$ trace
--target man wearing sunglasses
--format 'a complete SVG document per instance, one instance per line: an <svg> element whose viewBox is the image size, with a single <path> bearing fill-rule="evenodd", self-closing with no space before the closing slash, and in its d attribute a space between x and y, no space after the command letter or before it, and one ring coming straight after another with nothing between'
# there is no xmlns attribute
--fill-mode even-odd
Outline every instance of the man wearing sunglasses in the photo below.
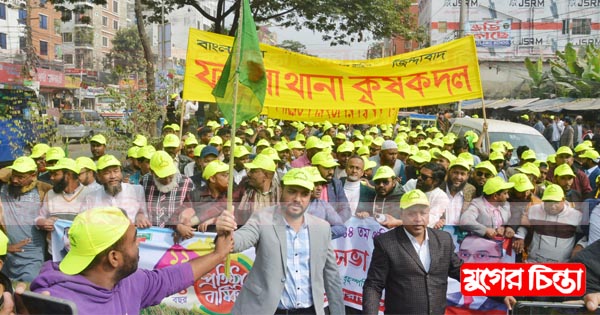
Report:
<svg viewBox="0 0 600 315"><path fill-rule="evenodd" d="M406 192L418 189L425 193L430 203L430 215L428 227L438 229L442 228L445 223L443 217L449 204L449 199L446 193L441 189L439 187L444 181L446 174L445 168L441 165L435 162L429 162L421 167L417 179L410 180L403 187Z"/></svg>
<svg viewBox="0 0 600 315"><path fill-rule="evenodd" d="M373 178L375 186L376 195L371 208L371 215L377 218L378 214L382 218L379 222L386 227L391 228L402 225L402 221L399 218L399 211L398 206L401 198L404 193L404 190L401 184L396 180L396 176L393 170L387 166L381 166L378 169Z"/></svg>
<svg viewBox="0 0 600 315"><path fill-rule="evenodd" d="M485 161L476 165L474 171L467 182L475 187L475 197L481 197L483 193L483 188L488 179L496 176L497 172L495 166L489 161Z"/></svg>

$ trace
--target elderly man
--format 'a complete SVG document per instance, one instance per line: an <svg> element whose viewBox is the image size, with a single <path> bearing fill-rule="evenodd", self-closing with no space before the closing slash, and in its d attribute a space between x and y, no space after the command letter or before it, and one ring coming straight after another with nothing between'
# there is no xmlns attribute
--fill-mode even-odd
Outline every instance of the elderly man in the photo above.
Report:
<svg viewBox="0 0 600 315"><path fill-rule="evenodd" d="M218 159L207 164L204 169L202 175L207 184L191 192L191 198L194 212L192 216L189 220L189 225L198 225L198 230L202 232L209 231L210 226L214 226L217 218L226 208L229 171L229 166ZM190 214L184 210L183 218L190 217ZM181 220L187 223L186 219ZM215 231L211 229L211 232Z"/></svg>
<svg viewBox="0 0 600 315"><path fill-rule="evenodd" d="M144 189L148 210L148 217L152 226L165 227L173 227L183 238L189 238L193 236L193 232L191 227L180 222L180 215L184 210L192 207L190 194L194 187L191 179L179 173L171 156L166 151L158 151L153 154L150 163L151 173L144 176L141 180L141 184Z"/></svg>
<svg viewBox="0 0 600 315"><path fill-rule="evenodd" d="M239 204L236 209L236 220L237 224L242 225L251 217L253 213L267 207L277 205L279 201L281 194L280 186L279 182L274 180L276 169L276 165L272 158L264 154L260 154L255 157L253 161L245 164L248 174L246 178L242 180L234 193L234 199L239 200Z"/></svg>
<svg viewBox="0 0 600 315"><path fill-rule="evenodd" d="M444 314L446 304L447 278L451 277L460 281L460 271L461 261L456 254L454 244L449 233L433 229L427 227L429 219L429 201L422 191L415 189L405 194L400 201L400 217L404 226L392 230L378 236L374 240L374 249L366 280L363 287L363 314L370 315L378 314L383 290L385 289L385 314Z"/></svg>
<svg viewBox="0 0 600 315"><path fill-rule="evenodd" d="M120 161L112 155L104 155L98 161L97 165L99 182L103 185L103 189L97 190L93 193L86 195L82 206L82 210L90 209L98 207L117 207L125 210L130 220L135 223L138 227L149 227L150 223L147 218L147 211L143 188L139 185L135 185L124 183Z"/></svg>
<svg viewBox="0 0 600 315"><path fill-rule="evenodd" d="M222 236L216 242L215 251L186 262L157 270L138 270L139 252L136 229L122 210L113 207L92 209L84 212L76 217L69 231L71 249L62 262L47 262L39 275L31 284L32 291L40 293L46 291L52 296L73 301L81 314L139 314L142 308L158 304L166 297L187 288L223 261L232 248L231 237Z"/></svg>
<svg viewBox="0 0 600 315"><path fill-rule="evenodd" d="M351 211L344 190L343 185L339 179L334 178L334 170L338 163L333 158L330 153L324 152L319 152L313 156L311 161L312 165L317 167L322 177L328 181L323 185L324 187L320 199L332 205L332 206L340 216L343 222L346 222L351 216Z"/></svg>
<svg viewBox="0 0 600 315"><path fill-rule="evenodd" d="M225 211L217 220L217 233L233 233L235 253L251 247L256 247L256 259L232 310L231 314L324 314L323 295L327 294L330 314L345 314L341 281L331 242L331 233L329 223L306 213L314 186L309 174L303 169L296 168L289 171L282 179L282 192L279 204L264 209L253 214L246 224L238 230L232 213Z"/></svg>
<svg viewBox="0 0 600 315"><path fill-rule="evenodd" d="M385 140L382 145L378 155L370 157L370 160L375 161L377 165L372 172L376 173L378 168L384 165L389 167L393 170L396 175L396 178L400 183L405 184L407 180L405 173L405 166L402 161L397 159L398 153L398 145L394 141L390 140Z"/></svg>
<svg viewBox="0 0 600 315"><path fill-rule="evenodd" d="M348 160L346 164L346 171L347 177L342 178L341 181L344 188L344 192L348 200L352 216L363 211L369 211L368 207L371 206L375 196L375 191L372 187L362 184L362 179L364 174L365 162L359 155L353 155Z"/></svg>
<svg viewBox="0 0 600 315"><path fill-rule="evenodd" d="M445 224L453 226L459 225L461 213L468 207L475 194L475 187L468 183L470 172L470 166L468 162L461 158L457 158L450 165L448 170L446 183L442 184L440 187L448 196L450 203L446 209L445 220Z"/></svg>
<svg viewBox="0 0 600 315"><path fill-rule="evenodd" d="M92 160L96 161L96 163L99 159L99 158L105 155L106 145L107 141L105 137L105 136L98 134L93 136L90 140L90 149L92 156Z"/></svg>

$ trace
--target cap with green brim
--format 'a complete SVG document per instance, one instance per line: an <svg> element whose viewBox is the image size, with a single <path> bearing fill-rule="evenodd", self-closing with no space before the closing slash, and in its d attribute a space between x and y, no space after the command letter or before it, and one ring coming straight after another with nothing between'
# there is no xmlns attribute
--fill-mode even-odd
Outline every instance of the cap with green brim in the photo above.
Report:
<svg viewBox="0 0 600 315"><path fill-rule="evenodd" d="M26 173L33 172L37 170L37 165L35 161L31 158L27 156L21 156L15 160L11 166L8 166L8 168L20 173Z"/></svg>
<svg viewBox="0 0 600 315"><path fill-rule="evenodd" d="M393 178L397 176L396 175L395 173L390 167L386 166L380 166L377 170L372 180L375 181L381 179Z"/></svg>
<svg viewBox="0 0 600 315"><path fill-rule="evenodd" d="M418 189L414 189L406 193L401 197L400 204L400 208L404 210L418 205L423 206L429 206L430 204L428 199L424 192Z"/></svg>
<svg viewBox="0 0 600 315"><path fill-rule="evenodd" d="M282 181L285 186L297 186L305 188L311 191L314 189L314 183L307 171L303 168L292 168L282 177Z"/></svg>
<svg viewBox="0 0 600 315"><path fill-rule="evenodd" d="M150 169L160 178L164 178L168 177L177 173L177 168L173 159L167 152L163 151L156 151L150 160Z"/></svg>
<svg viewBox="0 0 600 315"><path fill-rule="evenodd" d="M543 200L541 201L546 201L559 202L564 200L565 196L563 189L558 185L554 184L549 184L546 188L541 199Z"/></svg>
<svg viewBox="0 0 600 315"><path fill-rule="evenodd" d="M319 152L314 155L311 160L311 164L316 166L317 165L323 166L323 167L327 168L331 168L339 165L331 155L330 153L324 152Z"/></svg>
<svg viewBox="0 0 600 315"><path fill-rule="evenodd" d="M509 178L509 182L513 183L514 185L514 189L517 191L522 192L535 189L533 185L526 174L522 174L521 173L513 175Z"/></svg>
<svg viewBox="0 0 600 315"><path fill-rule="evenodd" d="M491 195L500 191L509 189L514 187L515 184L510 182L506 182L500 177L493 177L489 179L488 179L485 184L483 188L483 193L487 195Z"/></svg>
<svg viewBox="0 0 600 315"><path fill-rule="evenodd" d="M77 174L81 173L80 172L80 167L78 167L76 161L72 159L68 158L61 158L63 159L59 159L55 165L46 168L50 171L63 170L69 170Z"/></svg>
<svg viewBox="0 0 600 315"><path fill-rule="evenodd" d="M202 173L202 178L206 180L208 180L213 176L219 173L226 172L230 171L229 170L229 165L219 160L214 160L212 161L206 165Z"/></svg>

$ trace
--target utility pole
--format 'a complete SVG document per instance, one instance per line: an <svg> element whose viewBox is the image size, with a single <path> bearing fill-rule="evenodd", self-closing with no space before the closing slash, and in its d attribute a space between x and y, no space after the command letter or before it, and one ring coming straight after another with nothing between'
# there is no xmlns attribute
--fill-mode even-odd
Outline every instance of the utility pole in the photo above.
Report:
<svg viewBox="0 0 600 315"><path fill-rule="evenodd" d="M461 0L459 1L460 5L459 26L458 38L460 38L464 37L466 32L465 28L466 24L466 20L468 17L468 10L467 1L469 0Z"/></svg>
<svg viewBox="0 0 600 315"><path fill-rule="evenodd" d="M22 71L24 78L28 80L32 80L37 72L37 67L39 63L39 59L36 53L33 45L32 34L32 16L31 18L32 12L31 0L26 0L26 8L25 31L25 60L23 64Z"/></svg>

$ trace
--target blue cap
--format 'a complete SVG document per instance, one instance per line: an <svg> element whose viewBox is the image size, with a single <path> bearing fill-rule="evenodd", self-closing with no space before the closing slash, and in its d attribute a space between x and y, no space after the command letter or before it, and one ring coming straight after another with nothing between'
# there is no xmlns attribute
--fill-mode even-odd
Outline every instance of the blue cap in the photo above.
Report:
<svg viewBox="0 0 600 315"><path fill-rule="evenodd" d="M213 146L209 145L202 149L200 156L202 158L206 157L206 156L211 154L217 156L219 155L218 149Z"/></svg>

